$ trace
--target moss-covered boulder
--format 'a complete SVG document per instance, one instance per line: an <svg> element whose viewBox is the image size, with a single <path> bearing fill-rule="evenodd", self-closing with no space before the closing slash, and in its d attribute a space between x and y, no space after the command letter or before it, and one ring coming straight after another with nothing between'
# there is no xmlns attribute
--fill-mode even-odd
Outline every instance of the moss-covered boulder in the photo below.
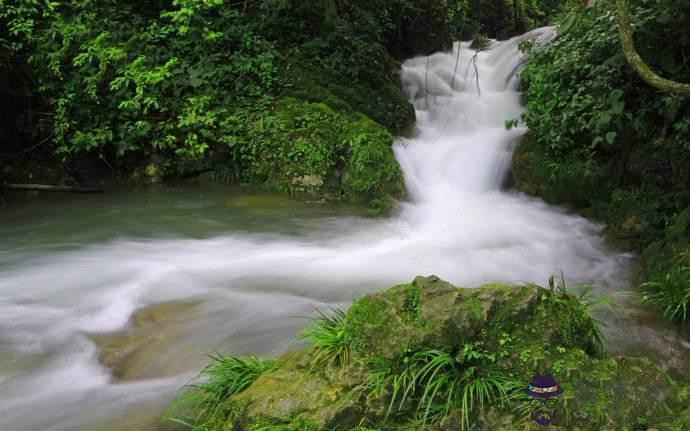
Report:
<svg viewBox="0 0 690 431"><path fill-rule="evenodd" d="M401 345L414 350L426 347L453 351L468 343L478 342L494 352L498 347L502 333L516 333L525 338L533 338L528 343L540 342L582 348L588 351L593 351L594 328L582 305L573 300L559 304L546 304L541 301L542 290L535 285L517 286L487 285L477 289L460 289L433 276L428 278L418 277L411 284L398 286L376 295L372 295L356 300L348 312L346 328L353 350L365 356L375 356L388 359L399 353ZM550 323L547 315L558 308L560 318ZM530 324L527 330L522 325Z"/></svg>
<svg viewBox="0 0 690 431"><path fill-rule="evenodd" d="M194 301L174 301L159 304L144 308L136 312L125 329L112 333L103 333L89 334L89 338L99 347L99 360L102 365L110 369L114 380L121 381L157 378L172 376L189 370L199 365L200 359L191 354L185 357L179 357L174 361L162 361L158 359L174 342L185 329L187 321L184 317L187 313L193 312L198 303Z"/></svg>
<svg viewBox="0 0 690 431"><path fill-rule="evenodd" d="M564 293L532 285L518 286L488 285L477 288L459 288L432 276L416 278L413 282L357 299L342 318L331 321L332 347L341 347L346 354L344 363L323 359L333 352L321 342L307 350L287 353L280 360L281 366L260 376L244 390L228 398L214 413L227 430L239 431L260 429L349 430L364 426L370 429L391 430L415 429L456 431L460 429L495 430L514 430L529 424L527 400L512 397L520 394L535 372L551 372L564 390L553 430L600 430L685 429L690 423L688 386L671 380L647 359L604 355L599 350L598 333L588 307L575 298ZM479 398L471 397L475 408L463 407L461 395L468 384L479 381L490 382L488 388L494 395L479 408ZM492 385L502 385L503 395Z"/></svg>
<svg viewBox="0 0 690 431"><path fill-rule="evenodd" d="M256 119L253 124L247 126L248 141L246 145L248 165L245 170L246 180L258 184L264 184L283 191L324 195L337 199L355 200L373 203L379 207L390 206L393 201L404 193L401 170L392 151L393 137L384 127L360 114L337 112L324 103L310 103L287 97L277 104L272 112Z"/></svg>
<svg viewBox="0 0 690 431"><path fill-rule="evenodd" d="M354 87L351 82L347 83L340 82L334 78L332 71L328 71L312 66L305 62L293 61L286 66L291 74L291 83L287 91L288 96L308 102L325 104L335 111L345 114L350 114L358 112L387 128L393 135L406 135L412 130L415 120L415 114L414 107L403 93L401 88L399 72L400 64L389 56L387 52L383 51L379 55L383 60L385 71L363 79Z"/></svg>

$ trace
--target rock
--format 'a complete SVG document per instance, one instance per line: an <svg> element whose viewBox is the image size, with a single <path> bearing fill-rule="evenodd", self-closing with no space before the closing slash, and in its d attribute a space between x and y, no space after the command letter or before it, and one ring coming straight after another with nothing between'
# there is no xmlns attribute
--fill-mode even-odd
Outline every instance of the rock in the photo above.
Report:
<svg viewBox="0 0 690 431"><path fill-rule="evenodd" d="M292 184L295 190L308 192L314 190L318 190L324 184L324 180L322 176L318 175L305 175L301 176L295 177L292 180Z"/></svg>
<svg viewBox="0 0 690 431"><path fill-rule="evenodd" d="M648 359L596 354L595 325L586 307L575 298L531 285L517 286L487 285L476 288L458 288L436 277L416 277L412 283L397 286L356 300L345 315L343 331L353 359L344 367L312 365L313 351L309 350L288 353L280 359L280 368L259 377L244 391L230 397L219 411L225 419L225 430L242 431L264 426L282 426L287 429L330 430L350 430L362 424L372 428L390 429L458 431L462 422L458 409L452 409L444 419L421 426L412 424L422 389L411 392L398 413L387 418L393 390L392 380L375 390L372 385L379 376L399 375L416 352L440 351L457 358L468 348L491 359L476 366L497 366L503 374L527 385L535 372L551 372L564 390L560 403L562 411L551 428L557 430L631 430L654 425L661 430L684 425L690 419L690 391L685 384L672 382ZM518 429L530 423L528 413L514 402L512 408L491 402L470 412L473 429L498 431ZM469 367L467 359L455 360L453 367ZM454 379L463 374L448 374Z"/></svg>
<svg viewBox="0 0 690 431"><path fill-rule="evenodd" d="M540 316L536 306L544 291L536 286L515 286L487 285L480 288L457 288L433 276L428 278L417 277L412 284L397 286L380 294L366 296L355 301L348 313L347 328L354 350L365 356L374 356L389 359L399 353L399 346L409 346L412 350L424 346L452 351L473 340L481 337L483 343L494 347L497 340L487 336L489 331L509 331L530 319ZM555 343L566 337L567 328L539 328L544 343ZM592 325L580 316L577 320L583 326L570 329L576 332L582 332L585 339L590 336L593 329ZM582 312L574 303L574 311ZM586 343L587 349L593 347Z"/></svg>
<svg viewBox="0 0 690 431"><path fill-rule="evenodd" d="M161 181L160 174L159 166L153 163L148 163L144 169L144 173L148 179L148 182L153 184L157 183Z"/></svg>
<svg viewBox="0 0 690 431"><path fill-rule="evenodd" d="M179 315L190 310L196 306L196 302L167 302L142 309L133 315L127 329L113 333L103 334L90 334L89 337L99 346L99 361L105 366L111 369L113 377L118 381L171 376L187 368L183 361L161 363L155 359L160 353L174 342L177 333L182 329L185 321L176 319Z"/></svg>

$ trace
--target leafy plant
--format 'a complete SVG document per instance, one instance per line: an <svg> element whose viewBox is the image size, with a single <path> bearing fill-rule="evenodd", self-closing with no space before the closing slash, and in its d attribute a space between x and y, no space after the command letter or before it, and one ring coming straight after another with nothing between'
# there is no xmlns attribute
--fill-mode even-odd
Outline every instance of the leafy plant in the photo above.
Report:
<svg viewBox="0 0 690 431"><path fill-rule="evenodd" d="M386 418L394 411L400 411L406 408L409 403L416 405L415 411L422 426L430 421L436 422L449 415L450 411L458 411L461 416L462 429L468 429L470 416L475 409L491 403L502 405L509 402L513 391L522 384L496 367L496 355L477 349L466 343L456 355L433 349L426 349L416 352L406 351L392 364L378 360L374 360L369 378L364 387L377 397L383 394L386 388L390 389L390 402L389 400Z"/></svg>
<svg viewBox="0 0 690 431"><path fill-rule="evenodd" d="M187 386L189 393L180 398L171 405L164 416L165 420L181 424L190 428L194 431L205 431L221 425L225 418L219 411L223 402L231 396L244 390L262 374L277 369L279 363L275 360L262 358L252 355L239 358L220 354L209 355L210 364L203 369L197 378L202 382ZM188 411L191 416L178 416L181 411Z"/></svg>
<svg viewBox="0 0 690 431"><path fill-rule="evenodd" d="M567 295L571 295L582 305L585 316L593 322L592 331L592 343L596 352L603 353L605 338L601 330L601 326L605 324L597 317L597 313L604 308L614 313L622 307L617 299L629 296L633 296L634 294L626 291L595 295L595 286L592 284L578 284L570 287L566 283L563 272L561 272L560 278L556 281L553 275L548 279L548 288L552 293L550 300L556 303L564 303L568 301Z"/></svg>
<svg viewBox="0 0 690 431"><path fill-rule="evenodd" d="M419 352L417 360L423 363L415 377L424 388L419 403L419 408L424 408L423 421L425 423L431 414L435 413L437 418L446 417L452 409L458 409L461 414L461 429L469 428L469 419L476 406L483 408L485 404L491 403L495 401L501 404L508 403L512 390L520 384L493 366L494 356L474 350L470 345L465 345L462 351L454 357L444 352L432 350ZM437 405L437 397L440 393L445 401L441 405ZM487 360L490 365L475 363L482 360Z"/></svg>
<svg viewBox="0 0 690 431"><path fill-rule="evenodd" d="M666 318L684 323L688 322L688 309L690 306L690 260L684 261L681 259L676 262L667 273L658 279L644 283L640 286L648 291L643 295L642 300L646 303L661 310Z"/></svg>
<svg viewBox="0 0 690 431"><path fill-rule="evenodd" d="M317 309L317 315L310 318L311 324L304 329L299 334L298 339L307 340L311 343L314 352L311 364L312 368L318 365L334 366L342 367L350 363L351 351L345 332L345 320L346 312L341 308L333 307L328 313Z"/></svg>

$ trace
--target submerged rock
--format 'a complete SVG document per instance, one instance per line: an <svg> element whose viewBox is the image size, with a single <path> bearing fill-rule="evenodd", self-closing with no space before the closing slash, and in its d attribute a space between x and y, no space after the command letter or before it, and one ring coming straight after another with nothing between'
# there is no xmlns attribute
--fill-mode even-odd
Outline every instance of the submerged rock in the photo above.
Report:
<svg viewBox="0 0 690 431"><path fill-rule="evenodd" d="M170 302L154 305L137 311L131 319L127 329L113 333L88 335L99 346L99 361L105 366L110 368L114 379L119 380L128 380L174 376L182 370L186 371L188 365L182 362L170 363L162 363L156 359L162 351L174 343L178 333L184 325L184 320L177 319L179 316L195 307L198 303L190 301L186 302Z"/></svg>
<svg viewBox="0 0 690 431"><path fill-rule="evenodd" d="M689 429L690 419L688 386L672 381L647 359L602 355L598 349L597 329L587 307L574 297L532 285L518 286L490 285L470 289L456 287L433 276L416 278L413 282L360 298L353 303L342 321L342 342L352 357L343 367L316 361L317 349L286 353L280 360L280 367L261 375L243 391L228 398L214 414L221 416L224 430L249 430L268 425L283 426L287 429L326 430L350 430L359 426L384 430L421 429L457 431L463 425L457 403L444 416L423 421L419 404L426 387L413 387L401 398L406 380L405 370L416 370L416 379L423 383L422 364L416 368L412 365L422 354L444 355L449 365L438 369L450 379L480 375L474 368L489 367L519 385L513 389L518 393L523 381L526 387L535 372L550 372L564 389L560 410L552 429L573 430L635 430L655 426L659 429ZM468 414L470 429L491 430L514 430L530 423L524 400L501 405L494 400ZM433 399L435 404L443 404L449 394L442 388Z"/></svg>

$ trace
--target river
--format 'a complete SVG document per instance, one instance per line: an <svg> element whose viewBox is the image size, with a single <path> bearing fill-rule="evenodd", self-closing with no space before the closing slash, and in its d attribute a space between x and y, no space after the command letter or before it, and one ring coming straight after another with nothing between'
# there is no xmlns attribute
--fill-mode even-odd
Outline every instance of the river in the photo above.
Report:
<svg viewBox="0 0 690 431"><path fill-rule="evenodd" d="M151 187L96 196L41 195L11 200L0 214L0 431L75 430L155 430L161 410L205 363L204 352L277 354L284 351L305 320L298 318L329 304L347 305L354 297L431 273L463 287L492 282L545 284L550 275L564 273L568 282L595 282L600 292L630 289L634 256L607 248L602 236L602 226L504 187L514 144L526 130L520 126L506 131L505 122L521 115L518 71L523 59L516 46L525 38L549 39L554 33L548 27L492 46L476 55L467 43L455 44L453 51L409 60L403 64L402 85L417 109L417 128L412 137L398 139L393 149L404 172L408 196L387 219L370 218L359 208L295 199L228 186L191 183ZM680 367L690 351L690 345L667 326L637 309L623 323L606 314L608 350L647 353L665 367Z"/></svg>

